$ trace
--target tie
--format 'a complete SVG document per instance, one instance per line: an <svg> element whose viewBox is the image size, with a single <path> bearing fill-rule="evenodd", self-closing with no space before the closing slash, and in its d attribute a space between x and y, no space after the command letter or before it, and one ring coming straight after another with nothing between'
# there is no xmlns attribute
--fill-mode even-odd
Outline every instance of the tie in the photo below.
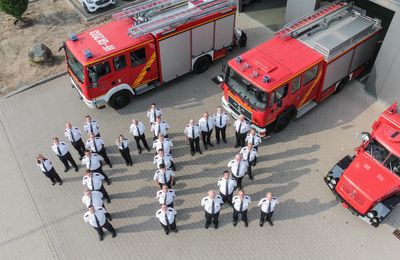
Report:
<svg viewBox="0 0 400 260"><path fill-rule="evenodd" d="M140 132L138 125L136 125L137 133L139 137L141 135Z"/></svg>
<svg viewBox="0 0 400 260"><path fill-rule="evenodd" d="M170 225L167 214L167 212L165 212L165 218L167 226L169 227Z"/></svg>
<svg viewBox="0 0 400 260"><path fill-rule="evenodd" d="M206 122L207 132L211 131L209 129L209 127L208 118Z"/></svg>
<svg viewBox="0 0 400 260"><path fill-rule="evenodd" d="M91 142L93 142L93 145L95 149L95 152L98 153L98 149L96 144L95 139Z"/></svg>
<svg viewBox="0 0 400 260"><path fill-rule="evenodd" d="M58 155L62 156L61 151L58 145L57 146L56 144L57 148Z"/></svg>
<svg viewBox="0 0 400 260"><path fill-rule="evenodd" d="M156 119L156 111L154 108L153 113L153 120L155 123Z"/></svg>
<svg viewBox="0 0 400 260"><path fill-rule="evenodd" d="M156 136L159 136L161 129L161 121L159 125L158 123L158 134L157 132Z"/></svg>
<svg viewBox="0 0 400 260"><path fill-rule="evenodd" d="M95 220L98 228L101 228L100 223L96 215L94 213Z"/></svg>
<svg viewBox="0 0 400 260"><path fill-rule="evenodd" d="M240 212L244 211L243 210L243 200L241 200L239 211Z"/></svg>
<svg viewBox="0 0 400 260"><path fill-rule="evenodd" d="M211 210L211 214L215 214L215 208L214 210L215 205L214 198L212 201Z"/></svg>
<svg viewBox="0 0 400 260"><path fill-rule="evenodd" d="M167 193L165 193L164 196L164 204L167 205Z"/></svg>
<svg viewBox="0 0 400 260"><path fill-rule="evenodd" d="M125 149L124 144L124 139L121 143L121 147L123 151Z"/></svg>
<svg viewBox="0 0 400 260"><path fill-rule="evenodd" d="M247 161L250 162L250 161L249 158L250 160L250 155L251 151L249 149L247 157Z"/></svg>
<svg viewBox="0 0 400 260"><path fill-rule="evenodd" d="M220 122L220 127L222 127L222 113L220 116L219 124Z"/></svg>
<svg viewBox="0 0 400 260"><path fill-rule="evenodd" d="M164 158L163 156L161 163L165 165L166 166L164 159Z"/></svg>
<svg viewBox="0 0 400 260"><path fill-rule="evenodd" d="M91 180L92 191L96 190L95 189L93 180L93 176L92 175Z"/></svg>
<svg viewBox="0 0 400 260"><path fill-rule="evenodd" d="M252 141L253 146L254 144L254 136L253 134Z"/></svg>
<svg viewBox="0 0 400 260"><path fill-rule="evenodd" d="M72 129L71 128L70 133L72 141L73 142L75 142L75 140Z"/></svg>
<svg viewBox="0 0 400 260"><path fill-rule="evenodd" d="M241 131L242 123L239 124L238 132L240 135Z"/></svg>
<svg viewBox="0 0 400 260"><path fill-rule="evenodd" d="M241 162L237 163L237 168L236 175L238 178L239 174L240 168L240 163Z"/></svg>
<svg viewBox="0 0 400 260"><path fill-rule="evenodd" d="M92 123L91 122L89 123L90 127L90 132L94 134L93 129Z"/></svg>
<svg viewBox="0 0 400 260"><path fill-rule="evenodd" d="M268 213L272 212L271 211L271 204L272 200L268 202L267 214Z"/></svg>
<svg viewBox="0 0 400 260"><path fill-rule="evenodd" d="M226 180L225 194L225 195L229 195L229 190L228 183L229 185L229 180Z"/></svg>
<svg viewBox="0 0 400 260"><path fill-rule="evenodd" d="M92 206L93 206L92 196L90 196L90 202L89 207Z"/></svg>
<svg viewBox="0 0 400 260"><path fill-rule="evenodd" d="M192 139L196 138L195 137L195 132L193 124L192 126Z"/></svg>
<svg viewBox="0 0 400 260"><path fill-rule="evenodd" d="M167 185L167 179L166 172L164 172L163 175L164 180L164 184Z"/></svg>
<svg viewBox="0 0 400 260"><path fill-rule="evenodd" d="M165 151L164 148L164 144L163 143L165 142L162 142L161 145L162 150Z"/></svg>
<svg viewBox="0 0 400 260"><path fill-rule="evenodd" d="M87 157L89 158L89 168L88 168L90 171L91 167L91 157Z"/></svg>
<svg viewBox="0 0 400 260"><path fill-rule="evenodd" d="M42 165L45 172L48 172L47 167L46 169L44 161L42 161Z"/></svg>

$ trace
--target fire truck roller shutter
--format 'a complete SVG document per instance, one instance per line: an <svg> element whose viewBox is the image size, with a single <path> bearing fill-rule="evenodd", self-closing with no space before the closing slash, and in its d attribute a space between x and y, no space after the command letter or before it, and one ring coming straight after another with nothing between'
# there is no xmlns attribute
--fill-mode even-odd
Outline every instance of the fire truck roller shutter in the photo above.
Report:
<svg viewBox="0 0 400 260"><path fill-rule="evenodd" d="M348 76L350 68L350 64L352 59L353 53L354 50L352 50L347 53L332 62L327 65L323 87L322 91L324 91L335 83Z"/></svg>
<svg viewBox="0 0 400 260"><path fill-rule="evenodd" d="M234 27L235 15L231 15L226 17L225 17L216 21L215 22L215 32L214 49L217 50L233 45L233 33Z"/></svg>
<svg viewBox="0 0 400 260"><path fill-rule="evenodd" d="M129 104L131 97L135 94L132 89L128 84L121 84L109 90L105 96L105 102L108 102L109 105L115 109L120 109L124 107Z"/></svg>

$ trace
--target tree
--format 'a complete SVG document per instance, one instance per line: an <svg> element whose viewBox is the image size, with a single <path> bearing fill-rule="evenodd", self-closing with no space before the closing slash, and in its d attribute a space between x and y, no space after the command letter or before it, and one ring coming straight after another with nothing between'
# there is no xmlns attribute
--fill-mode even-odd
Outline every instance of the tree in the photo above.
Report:
<svg viewBox="0 0 400 260"><path fill-rule="evenodd" d="M14 23L18 22L22 18L22 14L26 11L29 3L29 0L0 0L0 10L7 14L8 14L16 18L16 20Z"/></svg>

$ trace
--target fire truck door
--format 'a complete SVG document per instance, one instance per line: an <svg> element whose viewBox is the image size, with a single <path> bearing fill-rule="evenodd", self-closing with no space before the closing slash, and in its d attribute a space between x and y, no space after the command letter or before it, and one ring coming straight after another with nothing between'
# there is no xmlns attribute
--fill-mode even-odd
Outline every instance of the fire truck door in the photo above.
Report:
<svg viewBox="0 0 400 260"><path fill-rule="evenodd" d="M319 83L321 76L322 69L317 64L304 72L303 74L291 80L291 100L298 110L303 106L307 104L310 100L314 99L318 90Z"/></svg>
<svg viewBox="0 0 400 260"><path fill-rule="evenodd" d="M91 93L92 91L92 96L93 98L98 97L105 94L112 86L113 79L114 79L109 60L105 60L100 62L99 62L89 66L88 67L89 82L91 83L92 88Z"/></svg>
<svg viewBox="0 0 400 260"><path fill-rule="evenodd" d="M274 91L270 94L269 103L268 101L267 120L267 124L271 123L276 120L280 113L284 111L288 105L288 84L285 84Z"/></svg>
<svg viewBox="0 0 400 260"><path fill-rule="evenodd" d="M148 82L156 79L158 74L156 58L156 52L154 48L148 48L149 44L135 50L132 50L129 54L130 63L132 79L132 87L135 88L144 84Z"/></svg>

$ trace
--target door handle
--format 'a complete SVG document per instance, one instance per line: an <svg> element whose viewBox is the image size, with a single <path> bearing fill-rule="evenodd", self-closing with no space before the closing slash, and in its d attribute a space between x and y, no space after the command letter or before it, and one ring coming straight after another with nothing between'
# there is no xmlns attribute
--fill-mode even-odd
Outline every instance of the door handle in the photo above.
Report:
<svg viewBox="0 0 400 260"><path fill-rule="evenodd" d="M150 67L146 68L147 73L149 70L150 72Z"/></svg>
<svg viewBox="0 0 400 260"><path fill-rule="evenodd" d="M110 85L115 85L116 83L116 81L114 81L110 83L112 84Z"/></svg>

